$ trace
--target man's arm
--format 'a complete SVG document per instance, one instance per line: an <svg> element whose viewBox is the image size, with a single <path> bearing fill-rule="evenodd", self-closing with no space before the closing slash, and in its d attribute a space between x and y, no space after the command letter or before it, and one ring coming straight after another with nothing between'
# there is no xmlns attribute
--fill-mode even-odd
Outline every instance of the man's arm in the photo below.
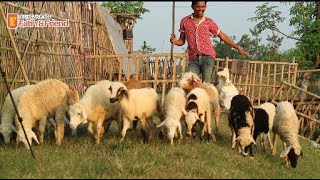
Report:
<svg viewBox="0 0 320 180"><path fill-rule="evenodd" d="M239 54L243 55L241 56L246 56L247 58L249 57L248 53L244 51L244 50L234 43L232 39L226 34L221 31L220 32L218 35L218 37L222 40L227 44L232 47L238 50Z"/></svg>
<svg viewBox="0 0 320 180"><path fill-rule="evenodd" d="M177 41L175 34L172 34L170 40L170 42L174 44L174 45L181 46L185 44L185 34L186 33L182 32L181 31L179 39Z"/></svg>

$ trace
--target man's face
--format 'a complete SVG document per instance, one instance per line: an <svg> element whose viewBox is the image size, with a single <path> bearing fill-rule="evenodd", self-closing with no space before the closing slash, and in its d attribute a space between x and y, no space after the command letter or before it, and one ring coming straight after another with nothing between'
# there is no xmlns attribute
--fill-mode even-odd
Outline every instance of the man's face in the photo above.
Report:
<svg viewBox="0 0 320 180"><path fill-rule="evenodd" d="M198 2L192 7L194 11L194 15L197 17L202 17L204 14L206 8L206 4L205 1L200 1Z"/></svg>

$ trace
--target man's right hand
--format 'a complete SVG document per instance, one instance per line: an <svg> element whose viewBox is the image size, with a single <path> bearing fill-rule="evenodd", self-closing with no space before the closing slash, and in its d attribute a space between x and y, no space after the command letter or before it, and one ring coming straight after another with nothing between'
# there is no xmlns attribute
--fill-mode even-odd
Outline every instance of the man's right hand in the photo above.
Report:
<svg viewBox="0 0 320 180"><path fill-rule="evenodd" d="M170 42L175 45L175 43L177 40L175 34L171 34Z"/></svg>

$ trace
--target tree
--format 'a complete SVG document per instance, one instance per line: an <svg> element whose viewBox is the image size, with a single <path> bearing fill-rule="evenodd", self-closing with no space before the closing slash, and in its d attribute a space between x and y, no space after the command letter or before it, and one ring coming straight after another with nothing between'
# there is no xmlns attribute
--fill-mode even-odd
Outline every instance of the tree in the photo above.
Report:
<svg viewBox="0 0 320 180"><path fill-rule="evenodd" d="M140 46L140 50L138 50L139 52L146 53L152 53L156 51L156 48L153 48L149 45L147 45L146 41L144 41L142 46Z"/></svg>
<svg viewBox="0 0 320 180"><path fill-rule="evenodd" d="M222 41L219 41L215 39L213 39L213 43L215 48L216 54L217 52L217 58L223 58L227 57L232 58L236 58L236 59L240 57L238 56L237 55L237 51L232 48L228 45ZM234 36L230 36L231 39L234 40L237 38Z"/></svg>
<svg viewBox="0 0 320 180"><path fill-rule="evenodd" d="M294 4L290 9L290 14L292 17L290 20L290 26L294 26L295 30L292 34L288 35L277 28L278 23L282 23L284 19L281 15L281 11L276 11L277 6L269 6L267 2L260 6L257 6L256 15L255 17L249 18L249 20L259 22L254 26L261 32L268 29L274 32L280 33L287 38L289 38L297 40L297 46L296 55L300 55L296 59L302 64L311 64L302 62L305 61L309 61L313 62L315 68L319 68L320 60L320 1L301 1L297 2L290 2Z"/></svg>
<svg viewBox="0 0 320 180"><path fill-rule="evenodd" d="M145 8L143 8L143 5L144 3L140 1L109 1L103 3L102 6L105 7L109 8L111 11L111 13L126 13L136 15L134 19L134 20L138 19L142 19L142 15L147 12L149 12L149 10ZM118 21L120 24L126 21L127 18L125 17L118 17Z"/></svg>

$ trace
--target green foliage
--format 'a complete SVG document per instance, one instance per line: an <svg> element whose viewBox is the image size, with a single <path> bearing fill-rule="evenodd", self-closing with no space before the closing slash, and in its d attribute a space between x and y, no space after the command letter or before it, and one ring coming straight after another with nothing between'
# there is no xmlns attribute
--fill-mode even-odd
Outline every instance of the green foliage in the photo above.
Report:
<svg viewBox="0 0 320 180"><path fill-rule="evenodd" d="M144 3L140 1L107 1L109 2L105 2L102 4L105 8L106 7L110 8L112 13L125 13L140 14L140 16L138 16L138 19L142 19L141 16L142 15L147 12L149 12L149 10L145 8L143 8L143 5Z"/></svg>
<svg viewBox="0 0 320 180"><path fill-rule="evenodd" d="M144 41L142 46L139 47L141 48L137 51L139 51L143 53L152 53L156 51L156 48L152 48L151 46L146 43L146 41Z"/></svg>
<svg viewBox="0 0 320 180"><path fill-rule="evenodd" d="M259 6L257 6L257 10L255 11L256 15L256 16L248 19L251 21L253 21L258 22L256 26L255 27L258 31L260 33L266 29L277 30L277 24L283 22L284 20L284 18L280 16L281 14L281 12L274 9L278 7L276 6L269 6L269 3L264 3L263 5Z"/></svg>
<svg viewBox="0 0 320 180"><path fill-rule="evenodd" d="M266 39L271 41L268 47L271 48L272 57L276 54L275 50L281 45L283 38L276 37L274 32L277 32L289 38L298 40L297 45L297 49L291 53L298 56L296 56L297 61L302 68L309 68L312 66L312 62L315 63L316 57L320 55L320 20L316 20L315 18L319 12L317 12L315 8L317 2L313 1L308 2L301 1L297 2L294 2L292 7L290 9L290 15L292 16L290 20L290 26L295 26L295 31L291 35L281 32L278 28L278 24L283 22L284 18L281 16L281 12L276 10L277 6L269 6L267 2L260 6L257 5L256 16L248 19L248 20L258 22L254 27L258 33L270 29L274 34Z"/></svg>
<svg viewBox="0 0 320 180"><path fill-rule="evenodd" d="M237 53L238 53L237 51L233 49L228 45L223 42L221 42L215 41L216 45L215 46L215 50L217 54L216 58L223 58L227 57L232 58L238 58Z"/></svg>

